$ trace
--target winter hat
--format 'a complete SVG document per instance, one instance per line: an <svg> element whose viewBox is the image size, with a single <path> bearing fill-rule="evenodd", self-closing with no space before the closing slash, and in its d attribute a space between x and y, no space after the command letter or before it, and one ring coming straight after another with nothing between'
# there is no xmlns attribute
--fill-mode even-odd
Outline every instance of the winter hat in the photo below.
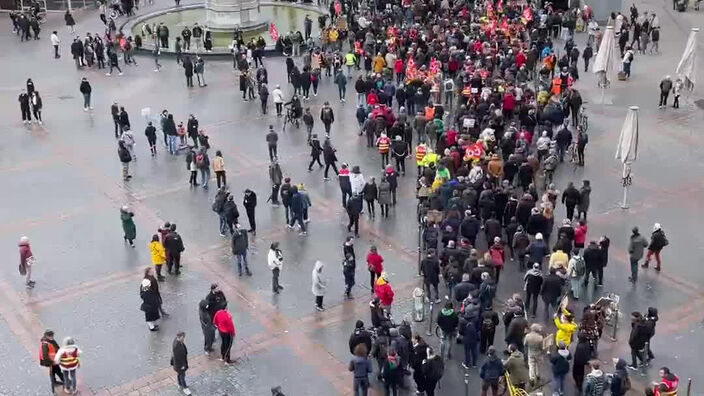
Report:
<svg viewBox="0 0 704 396"><path fill-rule="evenodd" d="M540 263L537 263L537 262L533 264L533 269L539 269L540 267Z"/></svg>
<svg viewBox="0 0 704 396"><path fill-rule="evenodd" d="M390 174L394 172L394 170L393 166L389 164L389 165L386 166L385 169L386 174Z"/></svg>
<svg viewBox="0 0 704 396"><path fill-rule="evenodd" d="M543 240L543 236L542 233L537 233L535 237L537 241L538 240Z"/></svg>
<svg viewBox="0 0 704 396"><path fill-rule="evenodd" d="M656 231L661 230L661 226L660 223L655 223L653 227L653 231Z"/></svg>

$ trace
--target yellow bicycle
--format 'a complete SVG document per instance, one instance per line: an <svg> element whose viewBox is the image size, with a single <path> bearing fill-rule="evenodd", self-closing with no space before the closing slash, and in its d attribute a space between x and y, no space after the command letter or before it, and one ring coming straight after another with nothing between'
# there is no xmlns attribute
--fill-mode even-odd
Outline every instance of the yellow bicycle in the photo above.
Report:
<svg viewBox="0 0 704 396"><path fill-rule="evenodd" d="M528 396L528 392L520 388L513 385L510 379L510 375L507 371L500 379L499 384L499 388L498 395L519 396Z"/></svg>

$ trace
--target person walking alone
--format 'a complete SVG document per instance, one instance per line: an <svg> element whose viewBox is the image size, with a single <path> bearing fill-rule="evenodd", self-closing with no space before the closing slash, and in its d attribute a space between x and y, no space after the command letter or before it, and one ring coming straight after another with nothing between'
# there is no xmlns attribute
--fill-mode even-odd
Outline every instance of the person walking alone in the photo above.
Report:
<svg viewBox="0 0 704 396"><path fill-rule="evenodd" d="M630 261L631 276L628 278L630 282L636 283L638 276L638 264L639 260L643 258L644 252L648 245L647 239L640 234L638 227L633 227L628 246L629 261Z"/></svg>
<svg viewBox="0 0 704 396"><path fill-rule="evenodd" d="M667 102L669 94L672 89L673 85L670 75L666 75L661 81L659 85L660 91L659 108L662 109L667 107Z"/></svg>
<svg viewBox="0 0 704 396"><path fill-rule="evenodd" d="M56 59L60 58L59 49L60 40L58 37L57 31L53 31L50 37L50 40L52 45L54 49L54 58Z"/></svg>
<svg viewBox="0 0 704 396"><path fill-rule="evenodd" d="M328 101L326 101L321 109L320 114L320 119L324 125L326 134L327 138L330 136L331 126L334 121L334 114L332 109Z"/></svg>
<svg viewBox="0 0 704 396"><path fill-rule="evenodd" d="M88 78L83 77L79 89L84 99L84 111L88 111L90 109L92 110L93 108L91 104L91 98L92 88L90 84L87 79Z"/></svg>
<svg viewBox="0 0 704 396"><path fill-rule="evenodd" d="M275 294L279 294L281 290L285 289L279 283L279 276L282 269L283 263L283 255L279 247L279 242L273 242L270 246L267 258L268 267L272 272L272 289Z"/></svg>
<svg viewBox="0 0 704 396"><path fill-rule="evenodd" d="M136 237L136 228L135 224L133 220L134 214L126 204L120 210L120 215L123 231L124 233L123 238L125 242L129 242L130 246L133 248L135 247L134 240Z"/></svg>
<svg viewBox="0 0 704 396"><path fill-rule="evenodd" d="M266 141L268 146L268 150L270 161L272 162L278 157L277 153L278 135L275 131L273 125L269 125L269 130L266 136Z"/></svg>
<svg viewBox="0 0 704 396"><path fill-rule="evenodd" d="M323 299L326 291L327 283L322 274L324 264L322 261L316 260L314 268L312 272L312 292L315 297L315 309L319 311L324 311L323 303Z"/></svg>
<svg viewBox="0 0 704 396"><path fill-rule="evenodd" d="M159 330L158 320L160 319L160 307L162 302L157 283L153 279L150 272L151 268L147 268L145 271L144 278L141 283L140 290L140 297L143 301L139 309L144 312L146 322L150 331L154 332Z"/></svg>
<svg viewBox="0 0 704 396"><path fill-rule="evenodd" d="M20 275L25 276L25 283L27 288L33 288L36 282L31 279L32 275L32 268L36 262L36 260L32 252L30 245L29 238L25 236L22 236L19 241L18 245L20 258L19 271Z"/></svg>
<svg viewBox="0 0 704 396"><path fill-rule="evenodd" d="M232 251L237 260L238 274L240 276L242 276L242 272L243 264L244 262L244 269L247 276L252 276L252 274L249 270L247 260L248 240L248 236L246 231L242 227L239 223L237 223L232 237Z"/></svg>
<svg viewBox="0 0 704 396"><path fill-rule="evenodd" d="M649 243L645 261L642 265L643 268L648 268L651 257L654 255L657 263L655 270L659 272L661 269L661 264L660 253L664 247L668 246L669 242L666 237L664 232L661 227L660 223L655 223L653 229L651 236L650 245Z"/></svg>
<svg viewBox="0 0 704 396"><path fill-rule="evenodd" d="M191 392L187 385L185 378L188 367L188 352L185 343L185 332L178 332L172 344L172 355L170 363L177 375L177 382L179 390L183 392L186 395L191 395Z"/></svg>
<svg viewBox="0 0 704 396"><path fill-rule="evenodd" d="M257 197L255 192L247 188L244 193L243 204L245 208L249 223L250 227L248 231L254 235L256 235L256 227L255 210L257 203Z"/></svg>

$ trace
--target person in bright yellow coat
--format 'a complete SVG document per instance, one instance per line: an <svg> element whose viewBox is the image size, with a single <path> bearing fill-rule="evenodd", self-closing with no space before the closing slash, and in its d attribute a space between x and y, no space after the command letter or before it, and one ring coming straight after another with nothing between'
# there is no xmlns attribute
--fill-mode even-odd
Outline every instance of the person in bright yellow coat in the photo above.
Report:
<svg viewBox="0 0 704 396"><path fill-rule="evenodd" d="M431 163L433 163L437 164L438 156L437 154L432 151L432 149L428 148L427 151L426 155L423 157L422 164L425 167L429 167Z"/></svg>
<svg viewBox="0 0 704 396"><path fill-rule="evenodd" d="M569 346L572 340L572 336L577 328L577 324L574 323L574 316L568 313L566 314L564 313L558 317L558 315L556 312L554 319L554 323L557 329L555 336L555 343L557 346L561 340L567 348Z"/></svg>
<svg viewBox="0 0 704 396"><path fill-rule="evenodd" d="M165 279L161 274L161 270L163 265L166 261L166 255L165 250L157 234L154 234L151 241L149 245L149 251L150 249L152 263L155 267L157 275L157 280L161 281Z"/></svg>
<svg viewBox="0 0 704 396"><path fill-rule="evenodd" d="M566 253L559 249L551 254L549 262L549 267L558 269L561 268L566 269L569 261L569 257Z"/></svg>

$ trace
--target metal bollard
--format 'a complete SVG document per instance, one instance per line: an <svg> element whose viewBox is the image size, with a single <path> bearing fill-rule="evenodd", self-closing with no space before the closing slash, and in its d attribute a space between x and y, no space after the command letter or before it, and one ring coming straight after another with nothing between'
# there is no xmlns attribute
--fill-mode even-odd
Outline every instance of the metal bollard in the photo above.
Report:
<svg viewBox="0 0 704 396"><path fill-rule="evenodd" d="M464 382L465 396L469 396L469 370L465 370L464 375Z"/></svg>
<svg viewBox="0 0 704 396"><path fill-rule="evenodd" d="M418 276L421 276L421 263L422 239L422 227L420 223L418 226L418 245L417 252L418 256L417 259L418 261L417 266L418 272Z"/></svg>
<svg viewBox="0 0 704 396"><path fill-rule="evenodd" d="M425 312L424 299L425 295L423 289L418 287L413 290L413 320L417 322L422 322L424 319Z"/></svg>
<svg viewBox="0 0 704 396"><path fill-rule="evenodd" d="M434 308L433 310L434 305L432 301L429 304L429 309L428 328L426 334L426 336L431 336L432 334L432 328L433 316Z"/></svg>

